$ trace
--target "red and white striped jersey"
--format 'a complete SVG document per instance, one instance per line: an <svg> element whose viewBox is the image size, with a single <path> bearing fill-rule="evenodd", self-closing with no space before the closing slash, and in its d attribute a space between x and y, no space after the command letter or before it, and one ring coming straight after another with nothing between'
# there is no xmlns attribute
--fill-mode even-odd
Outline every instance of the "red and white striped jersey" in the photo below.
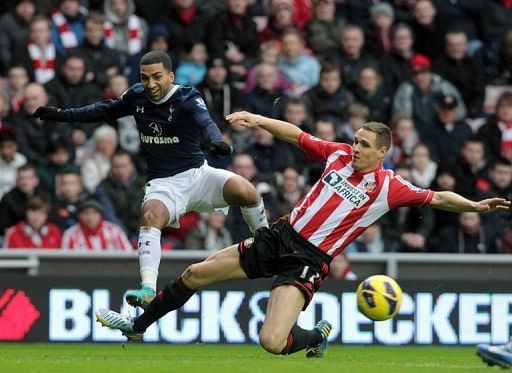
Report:
<svg viewBox="0 0 512 373"><path fill-rule="evenodd" d="M62 243L63 249L89 251L131 251L133 248L123 230L117 225L103 220L99 227L92 232L85 229L79 224L76 224L65 231L63 236Z"/></svg>
<svg viewBox="0 0 512 373"><path fill-rule="evenodd" d="M381 163L375 170L365 173L356 172L352 167L352 147L346 144L324 141L314 137L306 133L302 133L299 138L299 145L308 157L314 160L326 162L326 167L321 177L302 200L295 207L290 216L290 223L299 234L321 250L331 256L335 256L341 252L373 223L391 209L406 206L421 206L429 204L435 194L431 190L418 188L414 186L390 170L384 169Z"/></svg>

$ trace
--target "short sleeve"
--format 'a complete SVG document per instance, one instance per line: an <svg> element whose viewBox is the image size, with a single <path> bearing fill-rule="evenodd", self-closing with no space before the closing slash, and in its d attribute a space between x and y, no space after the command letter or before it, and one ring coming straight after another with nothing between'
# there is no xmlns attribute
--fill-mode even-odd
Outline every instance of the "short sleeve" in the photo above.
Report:
<svg viewBox="0 0 512 373"><path fill-rule="evenodd" d="M413 185L409 182L403 179L401 176L396 175L391 178L388 197L388 203L391 209L408 206L417 207L422 207L429 204L434 196L434 192L432 190L419 188Z"/></svg>
<svg viewBox="0 0 512 373"><path fill-rule="evenodd" d="M298 143L301 150L305 153L307 157L313 160L324 162L329 158L329 156L335 152L339 151L341 156L345 155L351 157L352 153L352 149L350 145L336 142L325 141L313 136L308 133L304 132L300 134Z"/></svg>

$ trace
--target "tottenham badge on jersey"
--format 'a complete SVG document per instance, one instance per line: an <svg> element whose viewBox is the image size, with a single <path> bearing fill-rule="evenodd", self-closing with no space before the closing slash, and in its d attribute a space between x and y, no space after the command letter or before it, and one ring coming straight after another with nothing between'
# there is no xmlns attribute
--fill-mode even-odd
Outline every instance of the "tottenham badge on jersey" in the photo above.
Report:
<svg viewBox="0 0 512 373"><path fill-rule="evenodd" d="M336 171L332 170L321 180L336 193L352 204L355 208L359 208L368 202L370 198L365 192L348 182L347 179L341 176L336 172Z"/></svg>

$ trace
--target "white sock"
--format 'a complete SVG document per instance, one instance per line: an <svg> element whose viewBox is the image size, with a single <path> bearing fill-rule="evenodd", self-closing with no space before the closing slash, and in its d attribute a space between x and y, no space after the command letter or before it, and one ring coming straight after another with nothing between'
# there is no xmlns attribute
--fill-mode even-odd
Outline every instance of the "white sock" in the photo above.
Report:
<svg viewBox="0 0 512 373"><path fill-rule="evenodd" d="M263 199L260 199L260 203L254 206L247 207L241 206L241 212L244 220L249 227L252 233L253 232L262 227L268 227L268 223L266 218L264 205L263 203Z"/></svg>
<svg viewBox="0 0 512 373"><path fill-rule="evenodd" d="M159 229L152 227L141 227L139 233L138 244L140 271L142 283L150 287L156 291L158 272L161 256L161 244L160 240L161 236L161 232Z"/></svg>

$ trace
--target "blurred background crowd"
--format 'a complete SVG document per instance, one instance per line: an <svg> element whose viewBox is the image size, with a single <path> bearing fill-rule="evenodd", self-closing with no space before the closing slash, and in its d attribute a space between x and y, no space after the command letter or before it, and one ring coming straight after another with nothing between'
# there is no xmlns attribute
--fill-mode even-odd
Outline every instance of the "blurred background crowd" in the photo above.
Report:
<svg viewBox="0 0 512 373"><path fill-rule="evenodd" d="M224 0L3 0L0 5L0 234L5 248L48 248L89 251L135 250L144 184L144 162L139 152L139 137L133 117L124 117L110 123L72 124L40 121L30 116L38 106L77 107L118 96L138 80L138 63L143 54L154 49L165 51L173 58L176 84L197 86L226 140L234 145L235 153L228 160L206 156L212 166L230 169L254 183L264 199L270 221L287 214L320 175L324 165L309 161L298 149L277 140L264 130L227 126L225 115L242 109L285 120L324 140L350 142L358 128L367 121L381 121L392 127L393 143L384 165L419 187L455 191L470 199L494 196L512 199L512 0ZM512 223L509 211L479 216L476 212L459 214L424 208L403 208L387 214L347 250L372 253L401 252L512 253ZM227 215L188 213L181 220L181 228L164 231L163 249L217 250L251 235L236 208ZM339 276L350 276L350 268L342 265Z"/></svg>

